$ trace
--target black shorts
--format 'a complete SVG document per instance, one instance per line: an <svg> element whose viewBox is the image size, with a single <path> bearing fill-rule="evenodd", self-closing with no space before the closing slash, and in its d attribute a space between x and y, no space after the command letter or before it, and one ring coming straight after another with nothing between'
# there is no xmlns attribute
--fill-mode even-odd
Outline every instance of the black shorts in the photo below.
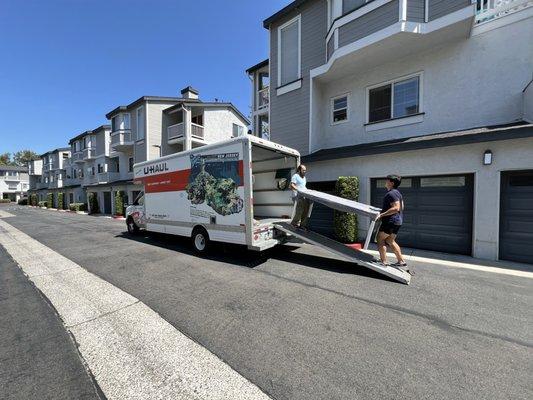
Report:
<svg viewBox="0 0 533 400"><path fill-rule="evenodd" d="M383 232L390 235L392 234L397 235L397 234L401 227L401 225L396 225L389 222L385 222L387 223L382 223L379 229L380 232Z"/></svg>

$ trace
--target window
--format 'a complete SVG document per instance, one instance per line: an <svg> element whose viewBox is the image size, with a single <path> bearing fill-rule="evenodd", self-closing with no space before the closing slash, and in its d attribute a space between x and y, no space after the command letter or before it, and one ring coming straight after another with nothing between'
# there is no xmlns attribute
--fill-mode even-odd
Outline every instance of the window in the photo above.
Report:
<svg viewBox="0 0 533 400"><path fill-rule="evenodd" d="M76 179L77 177L77 170L75 169L71 171L73 172L73 178Z"/></svg>
<svg viewBox="0 0 533 400"><path fill-rule="evenodd" d="M136 109L137 130L137 140L140 140L145 138L145 115L143 106Z"/></svg>
<svg viewBox="0 0 533 400"><path fill-rule="evenodd" d="M128 161L128 170L129 172L133 172L134 159L131 156Z"/></svg>
<svg viewBox="0 0 533 400"><path fill-rule="evenodd" d="M445 176L443 177L429 177L420 179L420 187L464 187L466 183L464 176Z"/></svg>
<svg viewBox="0 0 533 400"><path fill-rule="evenodd" d="M282 86L300 79L300 65L301 61L300 46L300 18L299 16L279 28L278 29L278 86Z"/></svg>
<svg viewBox="0 0 533 400"><path fill-rule="evenodd" d="M343 94L342 96L336 97L331 99L331 123L334 124L340 123L348 120L348 96Z"/></svg>
<svg viewBox="0 0 533 400"><path fill-rule="evenodd" d="M103 165L102 164L98 164L97 167L98 173L103 173L104 171Z"/></svg>
<svg viewBox="0 0 533 400"><path fill-rule="evenodd" d="M236 124L232 124L233 129L232 130L232 137L236 137L243 136L244 134L244 127Z"/></svg>
<svg viewBox="0 0 533 400"><path fill-rule="evenodd" d="M114 132L118 130L118 116L114 116L111 121L111 131Z"/></svg>
<svg viewBox="0 0 533 400"><path fill-rule="evenodd" d="M258 120L260 135L261 138L268 140L270 140L269 125L269 118L268 114L264 114L259 116Z"/></svg>
<svg viewBox="0 0 533 400"><path fill-rule="evenodd" d="M123 118L123 129L128 130L130 129L130 114L128 113L124 114L122 114Z"/></svg>
<svg viewBox="0 0 533 400"><path fill-rule="evenodd" d="M393 82L377 87L368 90L368 123L383 121L414 115L420 113L420 76L416 76L410 78Z"/></svg>

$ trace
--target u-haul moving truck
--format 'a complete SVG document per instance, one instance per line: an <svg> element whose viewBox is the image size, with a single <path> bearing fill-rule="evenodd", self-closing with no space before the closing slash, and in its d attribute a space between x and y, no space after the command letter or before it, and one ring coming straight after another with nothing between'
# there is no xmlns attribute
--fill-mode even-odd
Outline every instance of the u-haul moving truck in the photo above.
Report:
<svg viewBox="0 0 533 400"><path fill-rule="evenodd" d="M289 220L293 207L289 185L291 176L296 170L300 157L297 150L247 135L134 165L134 179L136 183L144 185L144 194L126 210L126 220L129 231L133 233L141 229L157 232L191 237L194 248L200 252L206 251L210 241L214 241L246 245L251 249L260 251L272 247L285 240L285 234L274 229L273 224Z"/></svg>

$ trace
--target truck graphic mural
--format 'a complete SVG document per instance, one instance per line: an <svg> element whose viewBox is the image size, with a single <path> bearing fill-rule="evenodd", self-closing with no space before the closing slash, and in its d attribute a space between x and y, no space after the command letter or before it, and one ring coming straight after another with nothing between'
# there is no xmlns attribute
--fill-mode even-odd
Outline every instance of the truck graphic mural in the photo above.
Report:
<svg viewBox="0 0 533 400"><path fill-rule="evenodd" d="M243 200L237 192L237 188L242 184L242 177L239 166L239 153L222 153L224 154L202 155L191 155L191 171L188 184L186 190L188 197L192 204L201 204L205 202L210 207L217 213L224 216L242 212L244 204Z"/></svg>

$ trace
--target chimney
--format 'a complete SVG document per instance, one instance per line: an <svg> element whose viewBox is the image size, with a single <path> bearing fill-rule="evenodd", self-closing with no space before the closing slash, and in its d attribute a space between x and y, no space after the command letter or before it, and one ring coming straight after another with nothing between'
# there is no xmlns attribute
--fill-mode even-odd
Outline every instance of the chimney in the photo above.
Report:
<svg viewBox="0 0 533 400"><path fill-rule="evenodd" d="M198 98L199 93L197 90L190 86L188 86L180 91L183 98L197 100Z"/></svg>

